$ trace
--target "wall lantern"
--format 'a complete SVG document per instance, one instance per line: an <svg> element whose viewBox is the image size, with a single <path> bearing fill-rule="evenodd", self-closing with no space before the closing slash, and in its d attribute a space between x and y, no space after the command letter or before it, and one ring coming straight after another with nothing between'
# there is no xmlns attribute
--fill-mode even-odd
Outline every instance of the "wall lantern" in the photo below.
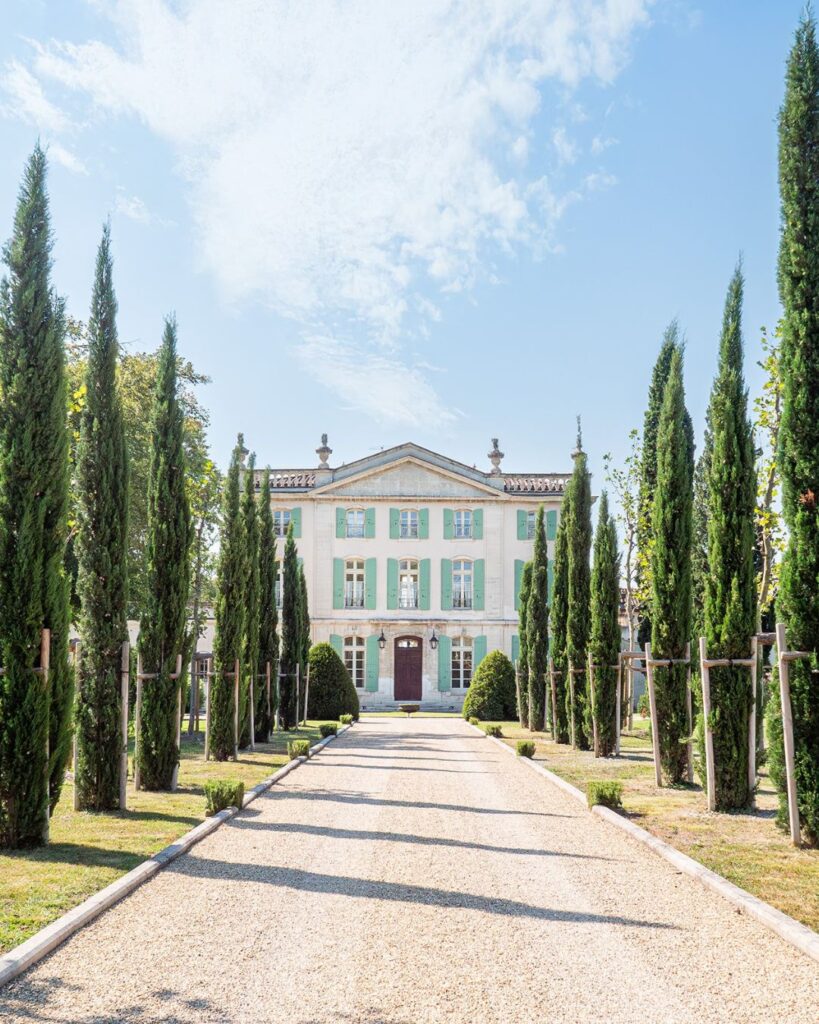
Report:
<svg viewBox="0 0 819 1024"><path fill-rule="evenodd" d="M387 642L386 637L382 628L380 635L378 638L378 643L380 650L384 650L386 646Z"/></svg>
<svg viewBox="0 0 819 1024"><path fill-rule="evenodd" d="M433 626L433 631L430 640L430 645L433 650L436 650L438 647L439 641Z"/></svg>

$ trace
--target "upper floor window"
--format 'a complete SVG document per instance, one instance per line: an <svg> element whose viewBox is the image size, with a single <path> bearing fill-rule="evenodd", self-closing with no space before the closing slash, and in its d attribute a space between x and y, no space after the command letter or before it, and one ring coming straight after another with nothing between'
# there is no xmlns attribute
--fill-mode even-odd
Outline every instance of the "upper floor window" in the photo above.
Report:
<svg viewBox="0 0 819 1024"><path fill-rule="evenodd" d="M536 510L531 510L527 511L526 528L526 535L528 540L535 539Z"/></svg>
<svg viewBox="0 0 819 1024"><path fill-rule="evenodd" d="M419 607L419 574L418 561L411 559L402 559L399 564L399 607L403 609L414 609Z"/></svg>
<svg viewBox="0 0 819 1024"><path fill-rule="evenodd" d="M365 681L365 643L363 637L353 636L346 636L344 640L343 648L345 665L356 688L363 688Z"/></svg>
<svg viewBox="0 0 819 1024"><path fill-rule="evenodd" d="M463 637L453 638L451 653L451 684L453 689L464 689L469 687L472 678L473 648L471 637Z"/></svg>
<svg viewBox="0 0 819 1024"><path fill-rule="evenodd" d="M471 509L460 510L455 510L453 519L454 523L454 534L455 538L471 538L473 534L473 518Z"/></svg>
<svg viewBox="0 0 819 1024"><path fill-rule="evenodd" d="M403 539L417 539L419 535L419 515L417 510L413 509L403 509L400 511L399 524L399 536Z"/></svg>
<svg viewBox="0 0 819 1024"><path fill-rule="evenodd" d="M365 564L363 560L357 559L350 559L345 562L345 579L344 608L364 608L365 602Z"/></svg>
<svg viewBox="0 0 819 1024"><path fill-rule="evenodd" d="M473 564L471 560L461 559L452 562L452 608L470 609L473 607Z"/></svg>
<svg viewBox="0 0 819 1024"><path fill-rule="evenodd" d="M273 522L274 534L278 537L285 537L291 520L291 509L275 509L273 512Z"/></svg>
<svg viewBox="0 0 819 1024"><path fill-rule="evenodd" d="M282 576L283 568L283 564L281 560L277 560L276 565L275 594L275 602L277 610L282 608L283 582Z"/></svg>
<svg viewBox="0 0 819 1024"><path fill-rule="evenodd" d="M348 509L346 512L346 536L349 538L365 538L365 513L363 509Z"/></svg>

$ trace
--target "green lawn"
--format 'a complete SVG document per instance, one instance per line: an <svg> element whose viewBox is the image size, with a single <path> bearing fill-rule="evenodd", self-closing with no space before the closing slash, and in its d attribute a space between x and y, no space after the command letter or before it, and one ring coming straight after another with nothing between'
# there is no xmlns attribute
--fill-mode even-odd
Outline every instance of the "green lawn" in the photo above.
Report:
<svg viewBox="0 0 819 1024"><path fill-rule="evenodd" d="M241 752L237 762L203 761L203 736L188 738L184 731L178 790L174 793L134 792L131 783L128 788L128 811L103 814L73 811L73 785L67 782L51 822L51 843L40 849L0 853L0 954L9 950L176 839L205 819L205 804L202 786L207 779L227 778L245 781L246 790L264 779L287 761L286 746L288 739L307 738L314 742L319 738L318 722L309 722L307 728L275 735L272 743L258 746L256 750Z"/></svg>

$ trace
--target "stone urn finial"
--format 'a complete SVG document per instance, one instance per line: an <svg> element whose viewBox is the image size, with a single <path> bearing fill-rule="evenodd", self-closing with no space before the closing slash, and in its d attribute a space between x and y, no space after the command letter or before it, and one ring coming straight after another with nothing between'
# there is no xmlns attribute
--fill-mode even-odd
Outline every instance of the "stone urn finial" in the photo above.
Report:
<svg viewBox="0 0 819 1024"><path fill-rule="evenodd" d="M328 458L332 453L332 449L328 445L328 436L326 432L321 435L321 445L316 449L316 453L319 457L320 461L319 466L320 469L328 469Z"/></svg>
<svg viewBox="0 0 819 1024"><path fill-rule="evenodd" d="M500 465L501 460L504 458L504 453L499 448L497 438L492 438L491 441L492 449L488 454L492 467L489 475L496 476L501 474Z"/></svg>

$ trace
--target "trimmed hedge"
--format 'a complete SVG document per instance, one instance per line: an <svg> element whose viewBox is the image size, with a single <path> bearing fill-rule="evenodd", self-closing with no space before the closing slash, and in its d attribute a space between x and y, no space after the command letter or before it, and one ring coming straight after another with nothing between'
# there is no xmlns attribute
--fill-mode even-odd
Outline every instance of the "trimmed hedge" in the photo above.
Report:
<svg viewBox="0 0 819 1024"><path fill-rule="evenodd" d="M467 719L474 717L482 721L498 721L513 720L517 718L517 704L514 666L502 651L496 650L488 654L480 663L471 682L462 710L463 717Z"/></svg>
<svg viewBox="0 0 819 1024"><path fill-rule="evenodd" d="M203 789L206 800L206 816L212 816L229 807L241 808L243 804L244 792L244 785L243 781L225 780L213 780L204 782Z"/></svg>
<svg viewBox="0 0 819 1024"><path fill-rule="evenodd" d="M521 757L532 759L535 753L535 744L533 741L523 740L518 740L516 744L516 754Z"/></svg>
<svg viewBox="0 0 819 1024"><path fill-rule="evenodd" d="M308 717L314 719L338 719L341 714L351 714L357 719L359 712L359 699L349 674L342 660L329 643L318 643L311 648L309 655L309 672Z"/></svg>
<svg viewBox="0 0 819 1024"><path fill-rule="evenodd" d="M502 737L502 730L500 725L494 724L488 724L483 726L483 730L488 737L498 738Z"/></svg>
<svg viewBox="0 0 819 1024"><path fill-rule="evenodd" d="M474 726L478 726L480 721L477 717L473 716L470 716L468 720L469 724Z"/></svg>
<svg viewBox="0 0 819 1024"><path fill-rule="evenodd" d="M310 741L306 739L288 740L287 748L289 760L293 760L299 757L310 757Z"/></svg>
<svg viewBox="0 0 819 1024"><path fill-rule="evenodd" d="M619 781L611 780L604 781L589 781L587 789L587 798L589 809L598 804L613 809L622 809L622 785Z"/></svg>
<svg viewBox="0 0 819 1024"><path fill-rule="evenodd" d="M319 725L320 737L325 738L337 735L338 727L337 723L324 722Z"/></svg>
<svg viewBox="0 0 819 1024"><path fill-rule="evenodd" d="M354 719L352 714L341 714L339 717L339 721L341 725L351 725Z"/></svg>

